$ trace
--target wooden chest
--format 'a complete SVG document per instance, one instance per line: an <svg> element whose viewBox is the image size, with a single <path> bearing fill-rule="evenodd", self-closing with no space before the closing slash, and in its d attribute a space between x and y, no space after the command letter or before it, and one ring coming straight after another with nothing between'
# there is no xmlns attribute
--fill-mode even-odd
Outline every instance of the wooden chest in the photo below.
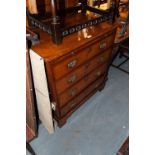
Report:
<svg viewBox="0 0 155 155"><path fill-rule="evenodd" d="M64 38L62 45L56 45L52 43L50 36L40 31L40 36L41 40L39 44L32 47L32 50L41 57L44 61L47 79L48 90L49 92L50 103L54 105L53 116L57 122L59 127L63 126L70 115L79 107L91 96L98 90L102 90L104 86L107 79L108 68L111 56L116 30L116 25L114 24L103 23L94 27L89 28L73 34Z"/></svg>

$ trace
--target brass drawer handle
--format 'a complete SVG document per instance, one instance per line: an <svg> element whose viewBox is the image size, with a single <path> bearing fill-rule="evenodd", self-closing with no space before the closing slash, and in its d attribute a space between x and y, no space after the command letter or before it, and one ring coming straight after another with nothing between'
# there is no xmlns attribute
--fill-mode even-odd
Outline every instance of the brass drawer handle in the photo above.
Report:
<svg viewBox="0 0 155 155"><path fill-rule="evenodd" d="M76 89L72 89L74 90L69 91L69 96L73 96L72 97L76 95Z"/></svg>
<svg viewBox="0 0 155 155"><path fill-rule="evenodd" d="M96 76L100 76L101 75L101 71L97 71L99 72L96 72Z"/></svg>
<svg viewBox="0 0 155 155"><path fill-rule="evenodd" d="M104 49L107 45L106 46L106 42L102 43L100 43L100 47L99 45L100 49Z"/></svg>
<svg viewBox="0 0 155 155"><path fill-rule="evenodd" d="M70 69L76 66L77 62L77 60L73 60L72 62L68 63L68 68Z"/></svg>
<svg viewBox="0 0 155 155"><path fill-rule="evenodd" d="M98 84L96 84L95 87L96 88L100 85Z"/></svg>
<svg viewBox="0 0 155 155"><path fill-rule="evenodd" d="M78 103L74 101L70 103L70 107L72 108Z"/></svg>
<svg viewBox="0 0 155 155"><path fill-rule="evenodd" d="M73 75L68 81L68 83L72 83L76 81L77 80L77 76L75 75Z"/></svg>

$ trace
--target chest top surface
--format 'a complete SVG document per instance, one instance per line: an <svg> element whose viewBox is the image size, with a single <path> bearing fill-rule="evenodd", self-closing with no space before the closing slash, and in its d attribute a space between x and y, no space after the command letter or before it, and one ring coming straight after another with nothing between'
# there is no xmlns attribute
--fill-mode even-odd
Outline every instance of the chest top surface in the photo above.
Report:
<svg viewBox="0 0 155 155"><path fill-rule="evenodd" d="M33 50L39 55L46 61L50 61L67 54L74 50L83 46L99 38L103 37L103 35L110 31L114 30L117 26L117 24L109 24L105 22L105 23L100 24L95 26L89 27L65 37L64 36L63 43L59 45L54 44L52 41L52 37L48 34L37 29L36 32L39 33L40 37L40 42L37 44L32 46L32 50Z"/></svg>

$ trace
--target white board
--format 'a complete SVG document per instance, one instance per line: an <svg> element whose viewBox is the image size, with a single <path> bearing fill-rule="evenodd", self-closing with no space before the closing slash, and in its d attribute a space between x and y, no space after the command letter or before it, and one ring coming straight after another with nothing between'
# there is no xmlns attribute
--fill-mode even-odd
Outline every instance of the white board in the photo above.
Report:
<svg viewBox="0 0 155 155"><path fill-rule="evenodd" d="M35 90L37 103L38 110L40 121L41 119L42 123L46 129L47 129L49 133L53 133L54 131L54 127L52 113L52 108L50 102L48 90L47 83L47 79L45 71L44 60L37 54L32 50L30 50L30 57L32 69L33 78Z"/></svg>

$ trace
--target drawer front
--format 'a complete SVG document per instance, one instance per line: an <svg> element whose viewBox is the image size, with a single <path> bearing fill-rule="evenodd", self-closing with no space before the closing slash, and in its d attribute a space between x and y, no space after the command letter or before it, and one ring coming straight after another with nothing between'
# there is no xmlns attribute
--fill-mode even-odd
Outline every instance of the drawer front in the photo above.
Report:
<svg viewBox="0 0 155 155"><path fill-rule="evenodd" d="M96 89L103 83L104 79L102 76L101 78L100 78L92 84L81 93L78 95L79 96L75 98L71 101L65 106L61 109L61 116L63 116L73 109L74 108L86 97L94 90Z"/></svg>
<svg viewBox="0 0 155 155"><path fill-rule="evenodd" d="M86 74L87 74L94 69L100 65L101 65L108 62L111 54L111 49L109 49L101 53L91 60L87 62L84 66Z"/></svg>
<svg viewBox="0 0 155 155"><path fill-rule="evenodd" d="M102 39L96 43L92 45L90 49L92 50L89 50L87 58L89 58L87 59L91 58L97 54L105 50L111 46L113 45L115 36L114 34L116 33L113 33L111 34L105 38L103 39Z"/></svg>
<svg viewBox="0 0 155 155"><path fill-rule="evenodd" d="M60 95L59 96L59 101L60 107L64 106L66 103L77 95L92 82L94 81L105 73L107 66L108 65L103 64L105 65L101 65L98 69L96 69L89 74L84 77L72 87L68 89L63 93Z"/></svg>
<svg viewBox="0 0 155 155"><path fill-rule="evenodd" d="M69 74L68 74L63 78L57 81L56 82L56 89L58 94L62 93L64 91L68 88L73 85L79 80L83 77L84 77L85 73L85 69L83 66L78 68L77 69Z"/></svg>
<svg viewBox="0 0 155 155"><path fill-rule="evenodd" d="M55 65L54 66L53 70L54 72L54 76L56 80L57 80L66 74L70 72L80 65L85 62L87 57L87 53L89 49L90 48L86 48L82 50L82 51L75 54L71 55L67 58L66 59L59 62Z"/></svg>
<svg viewBox="0 0 155 155"><path fill-rule="evenodd" d="M111 46L113 43L115 35L114 34L116 33L113 33L111 34L105 38L83 49L77 52L71 52L69 56L63 60L56 62L56 63L53 68L54 74L55 79L57 80L59 79L68 73L72 71L80 65L89 60L95 56L102 52Z"/></svg>
<svg viewBox="0 0 155 155"><path fill-rule="evenodd" d="M56 89L58 94L62 93L65 90L76 83L76 82L89 73L98 66L108 61L108 59L110 55L110 51L112 49L110 49L108 50L107 50L103 52L99 55L87 62L83 65L61 79L56 82Z"/></svg>

